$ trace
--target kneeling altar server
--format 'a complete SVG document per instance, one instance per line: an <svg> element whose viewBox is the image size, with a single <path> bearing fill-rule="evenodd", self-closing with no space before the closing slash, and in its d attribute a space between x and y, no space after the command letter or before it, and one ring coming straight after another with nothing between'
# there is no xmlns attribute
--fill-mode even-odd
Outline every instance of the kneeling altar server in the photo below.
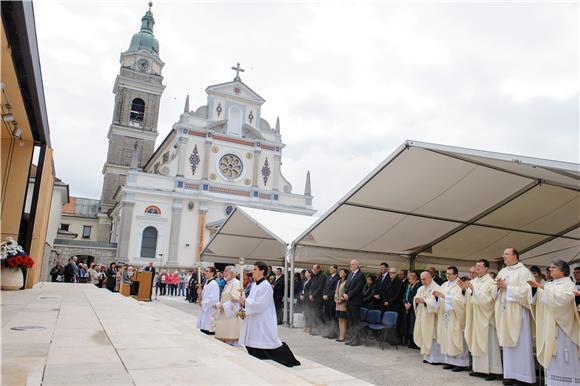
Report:
<svg viewBox="0 0 580 386"><path fill-rule="evenodd" d="M276 312L273 297L273 290L271 285L265 278L268 268L264 262L255 262L253 269L253 277L255 282L250 291L249 295L246 299L240 298L244 306L244 317L241 328L240 335L239 344L245 346L249 354L260 359L270 359L289 367L297 366L301 364L294 356L286 343L282 343L278 336Z"/></svg>

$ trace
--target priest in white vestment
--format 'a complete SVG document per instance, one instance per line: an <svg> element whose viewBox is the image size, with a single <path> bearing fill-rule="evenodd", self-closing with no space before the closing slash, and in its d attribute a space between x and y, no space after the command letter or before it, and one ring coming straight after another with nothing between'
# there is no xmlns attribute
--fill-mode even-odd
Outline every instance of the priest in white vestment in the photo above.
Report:
<svg viewBox="0 0 580 386"><path fill-rule="evenodd" d="M503 350L503 357L504 385L511 385L519 382L536 383L535 363L533 355L532 332L532 317L530 312L532 300L532 291L528 282L533 280L533 275L519 260L519 252L514 248L508 248L502 253L505 266L497 275L496 284L498 291L495 304L495 317L499 343Z"/></svg>
<svg viewBox="0 0 580 386"><path fill-rule="evenodd" d="M282 343L278 336L278 329L276 313L273 297L273 291L272 287L265 277L268 270L267 265L263 262L255 262L253 270L253 275L254 283L247 298L240 297L239 299L244 307L245 316L242 322L239 341L240 345L245 346L249 354L260 359L271 359L288 367L299 366L300 362L296 360L286 343Z"/></svg>
<svg viewBox="0 0 580 386"><path fill-rule="evenodd" d="M420 347L420 352L423 356L425 363L429 363L434 365L443 364L445 359L438 342L436 333L437 315L439 308L439 304L437 299L434 294L435 291L440 291L441 287L433 280L429 272L422 272L420 278L422 285L418 290L414 300L414 306L416 317L413 336L416 345Z"/></svg>
<svg viewBox="0 0 580 386"><path fill-rule="evenodd" d="M465 297L459 284L458 269L454 266L449 266L446 272L448 281L441 285L441 289L432 293L439 299L439 305L437 325L437 340L441 348L441 352L445 357L444 362L446 365L442 368L451 370L455 372L466 370L469 366L470 359L464 336L465 320Z"/></svg>
<svg viewBox="0 0 580 386"><path fill-rule="evenodd" d="M238 318L239 304L238 299L242 294L240 281L235 278L235 266L226 266L224 270L223 276L226 282L224 289L221 294L221 300L214 306L217 308L216 319L215 338L232 345L239 340L240 326L240 319Z"/></svg>
<svg viewBox="0 0 580 386"><path fill-rule="evenodd" d="M489 261L482 259L475 264L475 278L467 282L460 282L461 287L466 290L466 315L465 336L467 344L472 356L472 364L473 370L469 375L483 377L487 380L494 380L503 373L500 349L495 327L494 308L497 290L495 282L488 273L489 267Z"/></svg>
<svg viewBox="0 0 580 386"><path fill-rule="evenodd" d="M542 284L535 281L529 282L531 286L537 288L536 317L536 345L538 361L546 370L546 382L548 386L580 385L580 370L579 347L580 323L578 314L576 310L574 293L575 285L570 279L570 267L564 260L554 260L549 268L553 281Z"/></svg>
<svg viewBox="0 0 580 386"><path fill-rule="evenodd" d="M216 271L215 267L206 267L204 273L206 281L201 294L201 312L197 321L197 327L202 332L209 335L214 335L215 327L215 321L214 314L216 310L215 305L219 302L220 294L219 286L215 280Z"/></svg>

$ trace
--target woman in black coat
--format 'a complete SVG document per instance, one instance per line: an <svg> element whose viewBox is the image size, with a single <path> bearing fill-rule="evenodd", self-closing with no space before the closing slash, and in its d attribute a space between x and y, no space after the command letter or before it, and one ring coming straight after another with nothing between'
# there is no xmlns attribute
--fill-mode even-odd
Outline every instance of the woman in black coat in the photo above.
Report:
<svg viewBox="0 0 580 386"><path fill-rule="evenodd" d="M363 302L362 306L370 310L380 310L380 299L377 299L373 296L378 293L377 289L376 280L375 276L370 275L366 277L366 283L364 287L362 292L363 298Z"/></svg>
<svg viewBox="0 0 580 386"><path fill-rule="evenodd" d="M403 323L402 327L403 339L403 343L408 345L409 348L420 349L415 343L413 339L413 334L415 323L415 311L413 305L413 300L422 284L419 279L419 273L416 271L411 271L408 275L408 283L403 292Z"/></svg>
<svg viewBox="0 0 580 386"><path fill-rule="evenodd" d="M116 287L116 275L117 271L115 262L111 262L109 267L106 271L106 279L107 277L106 284L106 288L112 292L114 292Z"/></svg>

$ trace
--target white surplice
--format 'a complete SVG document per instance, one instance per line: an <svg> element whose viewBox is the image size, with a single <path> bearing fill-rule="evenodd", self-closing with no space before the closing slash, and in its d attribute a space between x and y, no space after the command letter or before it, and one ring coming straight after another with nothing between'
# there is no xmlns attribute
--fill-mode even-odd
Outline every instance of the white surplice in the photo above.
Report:
<svg viewBox="0 0 580 386"><path fill-rule="evenodd" d="M216 281L212 279L204 285L202 292L201 311L197 321L197 328L203 330L213 332L215 328L214 323L216 321L212 321L212 317L215 309L214 306L219 303L220 297L220 291L219 286Z"/></svg>
<svg viewBox="0 0 580 386"><path fill-rule="evenodd" d="M530 313L528 309L524 309L522 315L520 331L518 343L515 347L503 347L503 357L504 379L513 379L529 383L536 383L535 370L535 364L533 354L531 323Z"/></svg>
<svg viewBox="0 0 580 386"><path fill-rule="evenodd" d="M549 386L565 386L580 385L580 360L578 356L578 347L564 332L560 327L558 327L557 346L555 355L550 362L549 366L546 370L546 384Z"/></svg>
<svg viewBox="0 0 580 386"><path fill-rule="evenodd" d="M263 279L253 284L249 295L245 301L245 317L242 322L239 341L240 345L253 348L268 349L273 349L278 348L283 345L278 336L277 321L275 307L273 297L273 288L267 280Z"/></svg>

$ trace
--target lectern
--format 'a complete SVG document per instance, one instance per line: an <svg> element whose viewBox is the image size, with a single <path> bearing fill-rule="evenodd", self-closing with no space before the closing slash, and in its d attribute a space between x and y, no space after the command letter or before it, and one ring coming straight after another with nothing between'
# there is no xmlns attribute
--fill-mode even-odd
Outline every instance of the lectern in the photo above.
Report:
<svg viewBox="0 0 580 386"><path fill-rule="evenodd" d="M152 276L152 272L146 271L138 271L136 277L134 281L139 283L138 287L138 291L136 297L137 300L144 301L151 301Z"/></svg>

